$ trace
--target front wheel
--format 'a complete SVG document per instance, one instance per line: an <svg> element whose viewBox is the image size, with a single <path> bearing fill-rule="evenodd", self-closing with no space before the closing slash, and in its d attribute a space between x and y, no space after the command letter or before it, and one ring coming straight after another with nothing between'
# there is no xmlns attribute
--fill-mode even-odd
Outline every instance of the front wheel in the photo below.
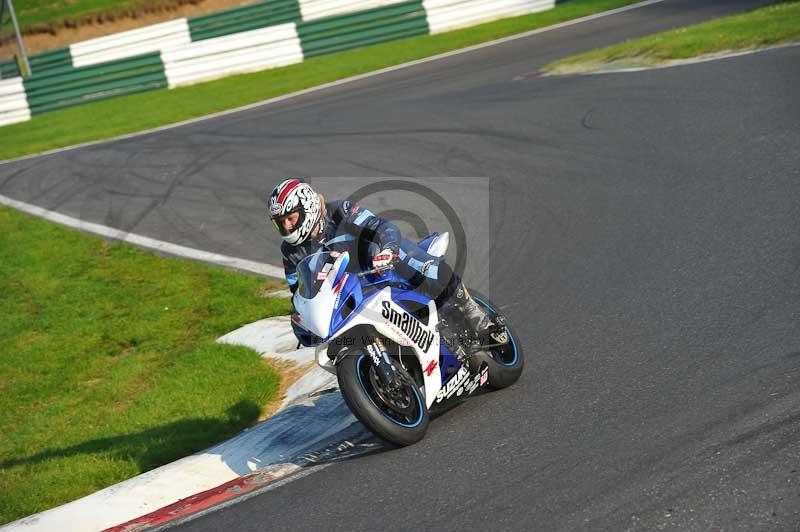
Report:
<svg viewBox="0 0 800 532"><path fill-rule="evenodd" d="M359 421L380 438L399 446L406 446L417 442L423 438L429 425L429 416L423 395L411 377L400 364L395 364L398 384L394 389L389 389L382 384L368 356L362 351L354 354L344 356L337 366L337 378L342 395L349 408Z"/></svg>
<svg viewBox="0 0 800 532"><path fill-rule="evenodd" d="M507 336L505 345L474 353L470 358L470 365L475 369L479 368L485 362L488 366L488 376L487 387L491 389L499 389L507 387L516 382L523 371L524 363L524 354L516 336L507 324L504 330ZM492 316L498 316L502 315L497 308L493 305L483 296L471 291L473 299L477 302Z"/></svg>

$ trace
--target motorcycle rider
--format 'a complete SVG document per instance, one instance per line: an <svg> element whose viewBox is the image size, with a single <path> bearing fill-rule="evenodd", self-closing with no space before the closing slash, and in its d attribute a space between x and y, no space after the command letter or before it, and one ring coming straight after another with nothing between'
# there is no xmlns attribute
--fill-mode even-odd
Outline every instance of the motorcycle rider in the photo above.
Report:
<svg viewBox="0 0 800 532"><path fill-rule="evenodd" d="M307 256L320 251L323 245L345 244L353 248L361 264L368 260L374 269L394 262L397 273L410 281L417 290L433 298L439 310L451 299L454 305L463 312L469 326L479 335L489 331L495 324L470 295L460 278L444 260L429 254L415 243L402 237L398 228L390 221L376 217L373 213L347 200L327 201L302 179L292 178L283 181L273 189L268 201L270 220L283 241L281 248L286 279L292 294L297 288L297 264ZM296 325L294 318L292 324L296 336L303 345L309 346L322 341Z"/></svg>

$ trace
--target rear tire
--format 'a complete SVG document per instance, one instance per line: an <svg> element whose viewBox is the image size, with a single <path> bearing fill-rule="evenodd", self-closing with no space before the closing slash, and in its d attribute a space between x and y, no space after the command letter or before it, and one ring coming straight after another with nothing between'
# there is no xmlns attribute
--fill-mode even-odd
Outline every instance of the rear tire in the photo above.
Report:
<svg viewBox="0 0 800 532"><path fill-rule="evenodd" d="M377 436L395 445L406 446L420 441L426 433L429 423L429 415L423 394L404 368L399 364L395 364L398 377L404 382L401 400L406 406L405 411L394 410L392 405L383 400L375 386L374 368L367 355L362 351L356 351L353 355L345 355L337 367L337 378L342 395L347 405L356 418Z"/></svg>
<svg viewBox="0 0 800 532"><path fill-rule="evenodd" d="M478 371L483 363L488 364L488 380L486 386L491 389L502 389L515 383L522 373L524 366L524 353L515 335L507 324L506 331L509 337L507 346L503 348L495 348L490 350L477 352L470 356L469 361L472 371ZM492 316L502 315L485 297L470 290L473 298L478 303Z"/></svg>

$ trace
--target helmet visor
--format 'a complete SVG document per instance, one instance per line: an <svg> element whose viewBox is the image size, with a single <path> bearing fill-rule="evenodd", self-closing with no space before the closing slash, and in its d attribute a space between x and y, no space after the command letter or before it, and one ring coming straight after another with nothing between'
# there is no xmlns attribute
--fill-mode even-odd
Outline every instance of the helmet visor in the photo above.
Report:
<svg viewBox="0 0 800 532"><path fill-rule="evenodd" d="M301 207L283 215L276 216L271 218L273 224L280 236L288 236L302 226L305 220L305 210Z"/></svg>

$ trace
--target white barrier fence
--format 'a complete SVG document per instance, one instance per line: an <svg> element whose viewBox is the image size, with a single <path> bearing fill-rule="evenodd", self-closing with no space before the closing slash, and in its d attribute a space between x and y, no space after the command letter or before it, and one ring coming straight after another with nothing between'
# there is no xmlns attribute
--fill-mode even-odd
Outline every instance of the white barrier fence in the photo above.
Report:
<svg viewBox="0 0 800 532"><path fill-rule="evenodd" d="M68 49L73 67L97 65L142 54L159 52L169 88L177 87L237 74L284 66L304 61L305 53L316 55L376 42L382 31L386 39L426 33L439 33L505 18L547 10L555 7L555 0L422 0L425 18L416 3L408 5L416 9L406 17L406 8L392 9L393 5L402 4L407 0L298 0L302 21L283 23L213 38L192 41L189 21L184 18L74 44ZM0 81L0 126L31 119L31 110L21 77ZM341 15L330 22L311 23L301 40L297 30L298 23ZM36 94L31 92L31 101L37 114L54 108L51 102L37 102ZM151 70L144 73L152 77L159 74L151 69L155 65L146 65ZM68 105L78 105L88 100L73 97L74 102ZM377 8L389 8L361 16L363 12ZM100 72L97 82L98 86L107 81ZM148 79L154 86L163 87L163 78L156 83ZM78 75L92 76L97 73L82 71ZM46 74L33 84L50 78Z"/></svg>
<svg viewBox="0 0 800 532"><path fill-rule="evenodd" d="M78 67L96 64L150 52L160 51L175 46L190 43L191 38L187 19L183 18L166 22L77 43L70 46L70 52L74 66Z"/></svg>
<svg viewBox="0 0 800 532"><path fill-rule="evenodd" d="M431 34L446 32L455 29L488 22L493 20L527 14L550 9L555 6L555 0L422 0L426 12L429 28Z"/></svg>
<svg viewBox="0 0 800 532"><path fill-rule="evenodd" d="M77 43L69 46L74 67L91 65L155 51L167 51L171 52L182 45L193 45L187 19L183 18ZM555 0L422 0L431 33L439 33L488 21L546 10L555 6ZM402 3L406 0L299 0L299 4L302 20L307 21ZM269 68L273 65L268 60L264 66L251 69ZM266 32L277 26L259 29ZM255 50L251 57L258 58L259 54ZM217 39L236 38L231 35ZM288 64L278 61L277 65Z"/></svg>
<svg viewBox="0 0 800 532"><path fill-rule="evenodd" d="M289 23L196 42L164 50L161 55L170 88L218 78L233 74L248 72L288 65L303 61L303 53L295 23Z"/></svg>
<svg viewBox="0 0 800 532"><path fill-rule="evenodd" d="M404 2L406 0L300 0L299 5L303 21L314 20L330 16L367 10L372 8L381 7Z"/></svg>
<svg viewBox="0 0 800 532"><path fill-rule="evenodd" d="M31 115L22 79L18 77L0 81L0 126L26 121L30 119Z"/></svg>

